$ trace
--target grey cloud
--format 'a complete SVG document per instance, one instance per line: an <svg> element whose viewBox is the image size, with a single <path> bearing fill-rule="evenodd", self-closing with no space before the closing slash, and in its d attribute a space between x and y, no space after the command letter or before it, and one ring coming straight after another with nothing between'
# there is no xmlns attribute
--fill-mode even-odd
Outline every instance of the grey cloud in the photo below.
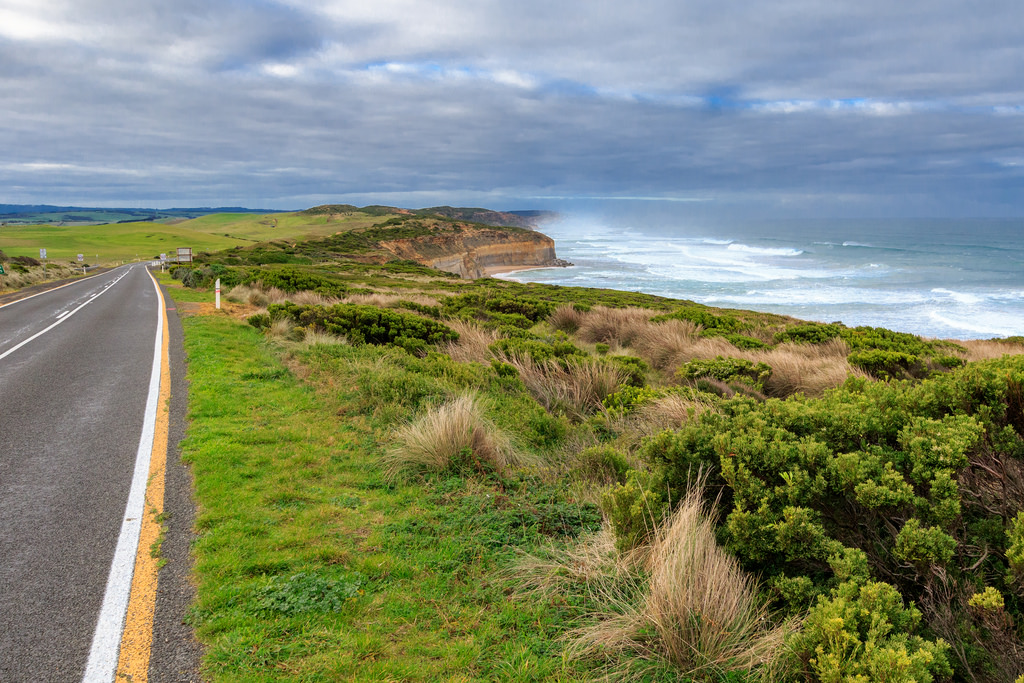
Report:
<svg viewBox="0 0 1024 683"><path fill-rule="evenodd" d="M447 15L424 3L406 3L402 13L303 4L161 0L151 3L80 2L65 6L64 19L87 27L96 38L27 41L0 37L0 149L0 201L114 201L132 197L176 203L241 203L296 207L307 197L463 195L504 197L620 195L700 196L721 203L786 196L816 206L849 206L849 197L878 198L879 206L1016 211L1024 150L1024 117L995 115L987 105L1024 105L1019 79L1021 50L1012 30L1023 11L1008 1L987 3L983 18L957 2L784 2L588 3L584 14L577 3L447 3ZM833 111L819 101L852 97L855 104ZM787 101L757 111L760 100Z"/></svg>

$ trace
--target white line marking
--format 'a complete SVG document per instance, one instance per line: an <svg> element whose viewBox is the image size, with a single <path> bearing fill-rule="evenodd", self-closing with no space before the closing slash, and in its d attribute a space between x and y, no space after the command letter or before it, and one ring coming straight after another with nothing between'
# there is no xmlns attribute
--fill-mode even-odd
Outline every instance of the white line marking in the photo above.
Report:
<svg viewBox="0 0 1024 683"><path fill-rule="evenodd" d="M57 315L58 320L59 319L62 318L70 313L66 310Z"/></svg>
<svg viewBox="0 0 1024 683"><path fill-rule="evenodd" d="M9 302L4 304L0 304L0 308L2 308L16 304L33 298L45 294L76 284L98 277L107 273L100 273L94 275L79 279L51 289L47 290ZM116 269L112 269L111 272Z"/></svg>
<svg viewBox="0 0 1024 683"><path fill-rule="evenodd" d="M109 286L85 302L56 321L46 328L21 342L0 355L0 361L19 349L67 320L90 303L96 298L108 290ZM111 286L127 275L127 271L115 280L111 282Z"/></svg>
<svg viewBox="0 0 1024 683"><path fill-rule="evenodd" d="M122 524L84 676L83 683L111 683L115 678L123 628L130 595L131 584L144 511L145 494L149 473L159 395L163 325L162 310L157 305L157 326L151 375L142 431L131 486ZM154 278L153 286L159 288Z"/></svg>

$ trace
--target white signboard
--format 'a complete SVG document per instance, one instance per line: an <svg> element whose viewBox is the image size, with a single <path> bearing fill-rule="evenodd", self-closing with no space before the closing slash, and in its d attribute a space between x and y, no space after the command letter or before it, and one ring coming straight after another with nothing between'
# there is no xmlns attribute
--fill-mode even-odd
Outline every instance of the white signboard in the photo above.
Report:
<svg viewBox="0 0 1024 683"><path fill-rule="evenodd" d="M46 249L44 248L40 248L40 258L45 259L46 257Z"/></svg>
<svg viewBox="0 0 1024 683"><path fill-rule="evenodd" d="M84 255L82 254L78 254L77 257L77 261L80 263L84 262Z"/></svg>
<svg viewBox="0 0 1024 683"><path fill-rule="evenodd" d="M165 253L161 253L160 256L160 260L162 261L166 261L167 259L167 254Z"/></svg>
<svg viewBox="0 0 1024 683"><path fill-rule="evenodd" d="M192 262L192 248L177 248L177 263L188 263Z"/></svg>

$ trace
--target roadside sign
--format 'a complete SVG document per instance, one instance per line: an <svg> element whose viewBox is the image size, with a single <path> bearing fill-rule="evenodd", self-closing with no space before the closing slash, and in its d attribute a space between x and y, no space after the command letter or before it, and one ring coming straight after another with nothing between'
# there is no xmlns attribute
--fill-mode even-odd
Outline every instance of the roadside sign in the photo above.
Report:
<svg viewBox="0 0 1024 683"><path fill-rule="evenodd" d="M192 263L192 248L177 248L177 263Z"/></svg>
<svg viewBox="0 0 1024 683"><path fill-rule="evenodd" d="M84 255L82 254L78 254L77 257L77 261L80 263L84 262Z"/></svg>
<svg viewBox="0 0 1024 683"><path fill-rule="evenodd" d="M40 248L40 258L45 259L46 257L46 249L44 248Z"/></svg>
<svg viewBox="0 0 1024 683"><path fill-rule="evenodd" d="M161 253L160 256L160 260L162 261L166 261L167 259L167 254L165 253Z"/></svg>
<svg viewBox="0 0 1024 683"><path fill-rule="evenodd" d="M0 264L0 275L5 275L6 273L4 269L2 264Z"/></svg>

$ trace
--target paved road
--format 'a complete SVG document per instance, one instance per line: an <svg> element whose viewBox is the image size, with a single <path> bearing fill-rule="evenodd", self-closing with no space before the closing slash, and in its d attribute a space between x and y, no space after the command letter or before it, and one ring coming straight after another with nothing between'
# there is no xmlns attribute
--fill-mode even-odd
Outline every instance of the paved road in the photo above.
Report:
<svg viewBox="0 0 1024 683"><path fill-rule="evenodd" d="M121 268L0 308L0 681L79 681L84 670L122 520L140 437L153 358L159 299L143 266Z"/></svg>

